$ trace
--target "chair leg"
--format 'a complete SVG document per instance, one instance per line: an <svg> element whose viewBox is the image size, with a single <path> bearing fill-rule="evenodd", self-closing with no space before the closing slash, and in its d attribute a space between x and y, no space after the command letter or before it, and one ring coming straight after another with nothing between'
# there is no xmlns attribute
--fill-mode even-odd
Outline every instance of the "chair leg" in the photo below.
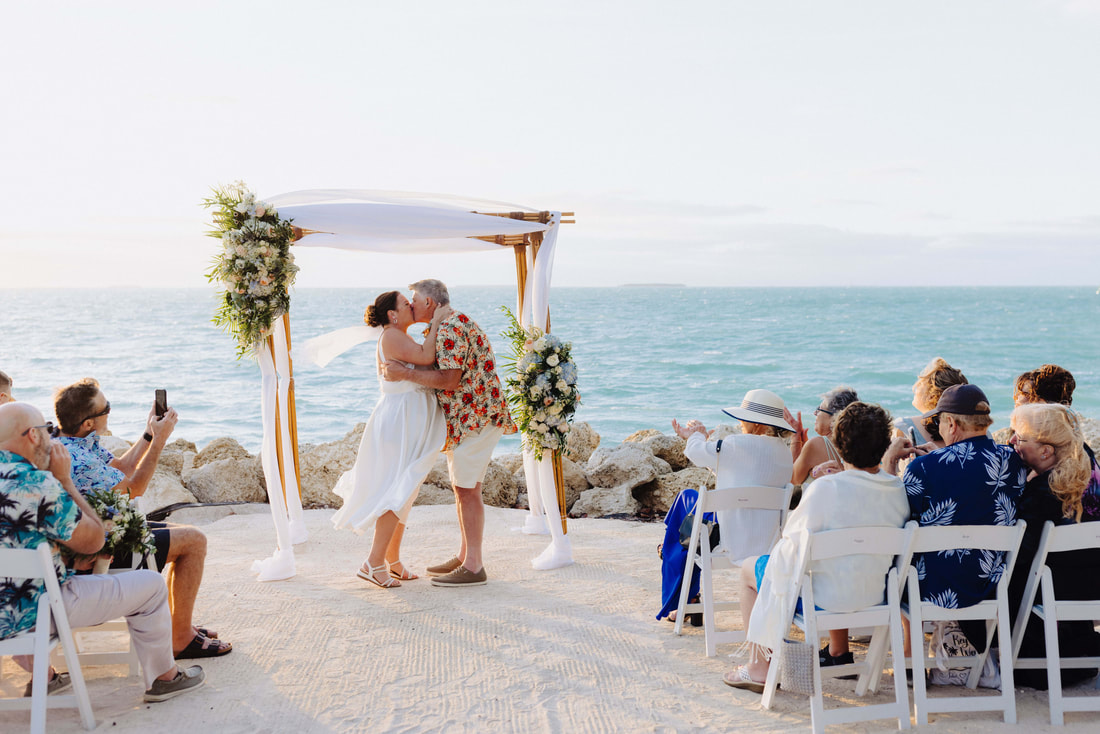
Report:
<svg viewBox="0 0 1100 734"><path fill-rule="evenodd" d="M1044 614L1044 627L1046 651L1046 663L1051 725L1064 726L1064 707L1060 671L1060 655L1057 632L1057 625L1053 607ZM1044 595L1044 602L1048 598Z"/></svg>
<svg viewBox="0 0 1100 734"><path fill-rule="evenodd" d="M712 657L716 655L716 631L714 601L713 570L710 560L710 553L704 550L701 557L701 580L700 589L702 598L706 653L707 657Z"/></svg>
<svg viewBox="0 0 1100 734"><path fill-rule="evenodd" d="M762 698L762 707L765 709L770 709L774 700L775 694L778 684L780 665L778 650L773 652L766 679L765 688Z"/></svg>
<svg viewBox="0 0 1100 734"><path fill-rule="evenodd" d="M1015 724L1017 719L1013 663L1010 644L1011 640L1011 631L1009 610L1007 596L1007 589L1002 587L998 601L998 625L1002 632L1001 636L1008 644L1002 643L1007 654L998 658L1001 678L1001 695L1005 710L1004 721L1008 724ZM989 646L987 642L987 655Z"/></svg>
<svg viewBox="0 0 1100 734"><path fill-rule="evenodd" d="M866 656L866 671L860 674L855 691L856 696L864 696L869 691L873 692L877 690L878 683L884 668L885 657L891 634L889 628L878 627L874 629Z"/></svg>
<svg viewBox="0 0 1100 734"><path fill-rule="evenodd" d="M909 711L908 693L905 675L904 639L899 612L896 608L893 613L899 615L892 619L889 632L890 636L896 704L898 708L898 721L899 729L907 730L911 727ZM880 674L884 664L884 654L877 664Z"/></svg>

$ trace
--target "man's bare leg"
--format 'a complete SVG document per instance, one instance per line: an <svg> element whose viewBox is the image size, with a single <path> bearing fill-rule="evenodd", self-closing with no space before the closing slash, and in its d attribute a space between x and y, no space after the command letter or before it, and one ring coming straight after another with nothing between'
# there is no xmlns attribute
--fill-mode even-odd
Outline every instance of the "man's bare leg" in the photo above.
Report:
<svg viewBox="0 0 1100 734"><path fill-rule="evenodd" d="M474 488L454 487L462 536L462 552L459 558L466 569L474 573L479 573L483 569L482 548L485 516L482 498L481 481Z"/></svg>
<svg viewBox="0 0 1100 734"><path fill-rule="evenodd" d="M195 601L203 574L207 545L207 538L199 529L189 526L170 525L170 542L166 568L166 581L169 592L169 603L172 619L173 650L178 653L189 644L199 632L191 623Z"/></svg>

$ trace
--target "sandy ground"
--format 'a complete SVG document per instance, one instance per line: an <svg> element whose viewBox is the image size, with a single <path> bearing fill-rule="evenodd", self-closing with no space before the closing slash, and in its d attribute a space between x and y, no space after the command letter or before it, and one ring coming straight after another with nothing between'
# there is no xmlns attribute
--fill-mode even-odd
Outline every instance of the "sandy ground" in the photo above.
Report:
<svg viewBox="0 0 1100 734"><path fill-rule="evenodd" d="M229 656L202 662L209 678L201 690L157 705L141 703L142 684L121 665L85 668L99 732L283 732L299 734L330 732L677 732L809 730L809 699L780 691L773 711L762 710L757 695L728 688L720 680L734 646L719 647L719 657L705 658L702 629L686 627L684 636L675 637L671 624L654 620L659 598L659 562L655 553L664 525L588 518L569 522L576 564L563 569L535 573L528 562L546 546L546 538L520 534L523 511L487 508L486 555L490 584L473 589L438 589L424 579L383 591L354 576L370 539L330 529L330 509L306 512L310 541L296 547L297 577L282 582L259 583L249 571L250 563L274 549L274 529L265 507L204 525L210 548L195 621L216 629L236 647ZM457 549L458 533L453 506L419 506L413 508L403 554L414 571L447 558ZM1050 730L1046 694L1019 689L1019 725L1005 726L997 714L940 714L927 729L946 732ZM59 733L82 731L75 710L51 710L47 730ZM6 659L0 696L22 691L27 677ZM1068 714L1065 731L1096 731L1100 714ZM18 732L29 727L29 713L5 712L0 714L1 731ZM851 700L852 682L827 682L827 701ZM848 731L891 731L897 723L883 721L845 727ZM894 692L888 679L868 702L890 701Z"/></svg>

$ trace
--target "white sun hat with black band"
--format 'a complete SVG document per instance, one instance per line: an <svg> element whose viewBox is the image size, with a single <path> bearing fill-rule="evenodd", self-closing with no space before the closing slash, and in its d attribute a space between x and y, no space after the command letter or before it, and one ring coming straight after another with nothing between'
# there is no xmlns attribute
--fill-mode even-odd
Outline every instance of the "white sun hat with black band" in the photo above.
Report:
<svg viewBox="0 0 1100 734"><path fill-rule="evenodd" d="M781 398L773 392L762 389L756 389L748 391L740 405L723 409L724 413L739 420L772 426L790 431L794 430L784 417L785 404Z"/></svg>

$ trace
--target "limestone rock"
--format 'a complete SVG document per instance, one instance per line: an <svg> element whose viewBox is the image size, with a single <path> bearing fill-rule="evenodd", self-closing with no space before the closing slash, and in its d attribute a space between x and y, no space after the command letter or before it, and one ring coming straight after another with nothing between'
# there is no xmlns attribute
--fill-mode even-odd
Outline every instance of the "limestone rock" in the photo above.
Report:
<svg viewBox="0 0 1100 734"><path fill-rule="evenodd" d="M565 492L566 508L572 508L579 499L580 495L590 487L583 465L577 463L563 457L562 463Z"/></svg>
<svg viewBox="0 0 1100 734"><path fill-rule="evenodd" d="M494 457L491 462L500 466L511 474L523 474L523 456L519 453L511 453Z"/></svg>
<svg viewBox="0 0 1100 734"><path fill-rule="evenodd" d="M709 440L716 440L724 438L729 435L739 434L742 433L740 424L739 422L735 424L719 424L713 431L713 435L711 435Z"/></svg>
<svg viewBox="0 0 1100 734"><path fill-rule="evenodd" d="M177 503L193 503L197 501L195 496L185 488L177 474L159 465L150 480L146 490L140 499L140 506L143 512L147 513Z"/></svg>
<svg viewBox="0 0 1100 734"><path fill-rule="evenodd" d="M360 423L342 438L337 441L315 445L309 451L300 452L301 490L302 505L307 508L326 507L338 507L342 505L342 499L336 496L332 491L340 477L354 465L355 460L365 424Z"/></svg>
<svg viewBox="0 0 1100 734"><path fill-rule="evenodd" d="M624 486L631 489L651 481L660 475L671 472L671 468L667 462L657 458L645 448L633 443L625 443L613 449L597 449L589 458L585 471L588 482L595 488L616 488Z"/></svg>
<svg viewBox="0 0 1100 734"><path fill-rule="evenodd" d="M175 451L197 453L198 451L196 444L185 439L178 438L165 444L165 451L171 450Z"/></svg>
<svg viewBox="0 0 1100 734"><path fill-rule="evenodd" d="M174 474L178 477L183 475L185 462L185 453L181 451L172 449L165 447L158 460L158 469ZM191 457L191 463L193 466L194 454L186 454Z"/></svg>
<svg viewBox="0 0 1100 734"><path fill-rule="evenodd" d="M1005 427L1000 429L993 431L991 435L994 441L999 444L1006 444L1009 438L1012 434L1011 427Z"/></svg>
<svg viewBox="0 0 1100 734"><path fill-rule="evenodd" d="M246 458L223 458L208 462L190 472L186 482L186 488L201 502L237 501L252 502L266 502L267 498L264 480L259 460L250 456Z"/></svg>
<svg viewBox="0 0 1100 734"><path fill-rule="evenodd" d="M198 469L204 465L218 460L233 459L239 460L252 458L252 455L235 440L228 437L223 437L212 440L202 451L197 452L193 465L194 469Z"/></svg>
<svg viewBox="0 0 1100 734"><path fill-rule="evenodd" d="M683 453L687 442L679 436L664 434L657 431L656 435L651 435L637 442L646 448L657 457L668 463L673 471L678 471L691 465L690 461Z"/></svg>
<svg viewBox="0 0 1100 734"><path fill-rule="evenodd" d="M630 486L623 485L611 488L595 488L583 491L569 514L578 517L602 517L610 515L633 515L638 512L639 504L632 494Z"/></svg>
<svg viewBox="0 0 1100 734"><path fill-rule="evenodd" d="M653 481L636 488L633 493L640 506L662 516L667 513L677 495L683 490L689 488L697 489L702 484L713 490L715 484L715 476L709 469L691 466L682 470L660 476Z"/></svg>
<svg viewBox="0 0 1100 734"><path fill-rule="evenodd" d="M518 493L518 488L513 474L497 464L490 462L482 482L482 495L484 503L489 506L511 508L515 506Z"/></svg>
<svg viewBox="0 0 1100 734"><path fill-rule="evenodd" d="M578 422L571 425L571 429L567 435L565 452L563 452L564 456L580 464L587 462L593 452L598 448L601 439L599 434L587 422Z"/></svg>
<svg viewBox="0 0 1100 734"><path fill-rule="evenodd" d="M1081 427L1086 442L1093 449L1094 453L1100 453L1100 420L1081 417Z"/></svg>
<svg viewBox="0 0 1100 734"><path fill-rule="evenodd" d="M661 431L654 429L642 429L631 434L624 439L623 443L632 442L642 442L647 439L662 435Z"/></svg>
<svg viewBox="0 0 1100 734"><path fill-rule="evenodd" d="M117 457L121 456L131 448L131 443L121 438L111 435L101 435L99 442L101 447L109 451Z"/></svg>

